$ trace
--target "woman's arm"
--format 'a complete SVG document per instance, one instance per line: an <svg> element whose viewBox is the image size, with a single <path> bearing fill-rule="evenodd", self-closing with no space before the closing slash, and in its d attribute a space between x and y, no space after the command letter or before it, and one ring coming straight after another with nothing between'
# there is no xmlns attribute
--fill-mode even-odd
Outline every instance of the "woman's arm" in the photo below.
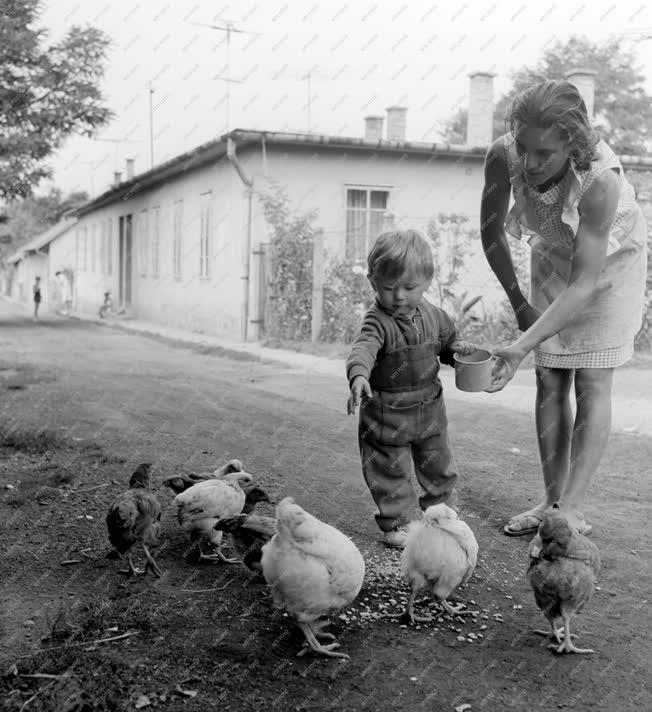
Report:
<svg viewBox="0 0 652 712"><path fill-rule="evenodd" d="M567 286L529 329L510 346L493 350L498 359L492 373L492 385L486 391L495 392L500 390L511 380L525 356L545 340L561 331L574 316L598 290L597 283L605 263L610 229L616 212L619 195L619 184L617 175L611 170L596 178L580 203L580 222L575 241L570 278Z"/></svg>
<svg viewBox="0 0 652 712"><path fill-rule="evenodd" d="M550 305L533 326L520 337L515 344L527 353L535 348L542 342L561 331L574 316L596 292L596 286L605 263L610 230L615 216L619 197L619 182L617 173L610 170L597 177L583 198L579 207L581 218L575 241L570 278L567 286Z"/></svg>
<svg viewBox="0 0 652 712"><path fill-rule="evenodd" d="M527 303L518 283L511 256L511 252L504 231L504 225L510 199L511 187L503 136L492 144L487 153L484 166L485 182L482 194L480 215L481 223L481 237L484 253L491 268L505 291L512 307L517 314Z"/></svg>

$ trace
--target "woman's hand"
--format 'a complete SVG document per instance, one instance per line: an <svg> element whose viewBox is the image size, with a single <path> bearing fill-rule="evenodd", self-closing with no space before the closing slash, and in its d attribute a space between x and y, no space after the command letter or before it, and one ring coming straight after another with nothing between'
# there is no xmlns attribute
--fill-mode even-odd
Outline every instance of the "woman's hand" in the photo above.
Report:
<svg viewBox="0 0 652 712"><path fill-rule="evenodd" d="M491 385L485 391L491 393L502 390L505 386L514 376L519 366L528 353L514 344L507 347L493 350L493 355L498 358L493 368L491 376L492 380Z"/></svg>
<svg viewBox="0 0 652 712"><path fill-rule="evenodd" d="M363 376L356 376L353 380L350 387L350 395L347 404L347 415L354 415L356 407L360 404L362 393L370 399L372 398L372 391L368 380Z"/></svg>
<svg viewBox="0 0 652 712"><path fill-rule="evenodd" d="M463 355L470 355L481 348L469 342L463 341L455 341L450 347L451 351Z"/></svg>

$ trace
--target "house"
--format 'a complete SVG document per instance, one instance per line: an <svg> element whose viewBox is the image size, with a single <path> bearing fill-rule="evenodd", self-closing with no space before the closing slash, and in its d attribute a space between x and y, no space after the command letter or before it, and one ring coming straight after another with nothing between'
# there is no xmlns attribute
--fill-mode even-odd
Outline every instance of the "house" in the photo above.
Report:
<svg viewBox="0 0 652 712"><path fill-rule="evenodd" d="M54 309L56 291L54 275L56 271L65 269L71 270L73 266L71 260L74 256L74 252L63 258L62 249L66 242L67 236L74 234L72 230L78 219L73 216L64 216L58 223L26 243L14 253L8 256L4 273L5 283L3 293L14 300L30 304L32 300L32 287L36 276L41 276L41 290L43 301L42 311L46 312Z"/></svg>
<svg viewBox="0 0 652 712"><path fill-rule="evenodd" d="M494 76L478 73L471 78L470 135L477 138L478 148L406 141L406 108L387 108L387 138L383 138L383 117L367 116L364 138L243 130L238 129L136 176L133 161L127 161L126 181L117 175L113 187L76 211L78 221L73 232L62 236L51 249L52 259L64 253L75 266L74 307L81 312L96 312L105 290L111 290L115 300L136 317L164 324L247 340L257 340L264 328L260 312L264 278L262 246L270 237L258 196L274 182L283 186L295 211L319 210L316 225L322 229L327 253L363 260L373 239L387 222L424 229L430 218L440 212L463 213L477 220L484 156L491 126L491 93L486 91Z"/></svg>
<svg viewBox="0 0 652 712"><path fill-rule="evenodd" d="M74 307L81 312L96 313L106 289L132 315L152 322L243 340L256 340L264 334L265 248L270 236L259 198L272 181L283 186L295 211L319 210L315 223L323 232L323 246L328 254L363 261L375 236L388 224L425 230L431 218L439 213L462 214L478 227L484 158L492 132L493 73L477 72L470 75L467 146L406 141L406 107L389 106L385 117L366 116L364 138L260 131L235 130L136 176L133 159L127 161L125 181L117 173L113 187L77 210L77 224L50 244L50 258L58 265L74 265ZM483 257L478 240L462 289L498 297L500 290ZM591 74L577 70L577 83L583 93L591 91ZM323 261L316 260L315 283L323 276Z"/></svg>

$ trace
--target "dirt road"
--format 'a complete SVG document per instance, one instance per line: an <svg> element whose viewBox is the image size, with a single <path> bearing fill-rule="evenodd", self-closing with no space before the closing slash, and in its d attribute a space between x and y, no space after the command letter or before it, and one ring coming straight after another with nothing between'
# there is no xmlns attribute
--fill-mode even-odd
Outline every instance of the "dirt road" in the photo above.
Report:
<svg viewBox="0 0 652 712"><path fill-rule="evenodd" d="M397 609L407 590L399 578L398 556L380 547L370 499L361 478L353 420L345 415L346 384L330 377L301 374L277 364L222 358L117 330L75 321L30 322L0 301L0 416L5 425L0 456L0 530L2 558L2 672L15 662L20 674L68 674L58 679L4 677L0 689L7 709L17 709L41 687L29 709L63 709L61 699L88 697L89 709L135 709L137 702L162 709L219 710L450 710L467 702L476 710L652 710L650 612L648 600L652 586L652 551L646 525L652 491L649 475L652 440L638 435L614 434L586 510L604 565L599 590L574 625L581 645L597 650L594 656L556 657L531 630L545 624L525 580L527 539L509 539L500 532L506 517L536 501L540 486L532 416L510 410L450 401L449 414L460 477L461 512L480 541L482 565L461 597L479 614L468 619L442 617L417 629L384 619L383 612ZM126 580L117 573L118 563L106 559L105 510L139 461L152 461L157 482L176 472L211 468L233 457L240 458L275 500L290 494L307 509L350 535L365 554L368 578L347 624L337 617L333 627L349 662L295 656L302 639L286 618L271 609L264 587L238 566L197 566L183 557L188 544L169 515L170 492L157 491L164 510L163 541L156 556L166 575L160 580ZM38 448L28 434L49 430L47 447ZM134 634L112 643L91 642L129 632Z"/></svg>

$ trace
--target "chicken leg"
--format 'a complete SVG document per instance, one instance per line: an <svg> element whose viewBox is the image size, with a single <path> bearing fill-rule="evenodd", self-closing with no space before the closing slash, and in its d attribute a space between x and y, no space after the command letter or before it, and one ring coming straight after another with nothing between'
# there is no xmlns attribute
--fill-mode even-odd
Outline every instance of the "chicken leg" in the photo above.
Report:
<svg viewBox="0 0 652 712"><path fill-rule="evenodd" d="M159 578L163 575L147 546L144 543L143 546L144 552L147 560L143 572L145 575L150 568L155 576Z"/></svg>
<svg viewBox="0 0 652 712"><path fill-rule="evenodd" d="M222 561L223 563L232 564L242 563L241 560L236 558L232 559L227 558L222 552L220 548L216 546L216 554L204 554L201 548L201 545L199 545L199 557L198 561L204 561L202 560L213 561Z"/></svg>
<svg viewBox="0 0 652 712"><path fill-rule="evenodd" d="M549 631L537 629L533 631L536 634L541 635L545 637L551 637L556 640L557 644L561 644L562 640L564 636L564 626L556 627L554 620L550 621L551 630ZM576 634L571 634L571 638L576 637Z"/></svg>
<svg viewBox="0 0 652 712"><path fill-rule="evenodd" d="M131 552L129 552L127 557L128 563L128 569L119 570L119 573L127 575L131 575L135 576L144 574L145 572L144 570L140 570L136 568L133 562Z"/></svg>
<svg viewBox="0 0 652 712"><path fill-rule="evenodd" d="M547 647L554 650L558 653L566 653L589 654L596 652L592 649L586 649L578 648L573 644L570 629L570 617L567 615L563 615L564 625L564 639L558 647L552 644Z"/></svg>
<svg viewBox="0 0 652 712"><path fill-rule="evenodd" d="M323 628L329 625L331 621L327 620L318 620L313 622L311 627L314 634L316 638L320 638L334 641L336 638L334 635L326 631L323 631Z"/></svg>
<svg viewBox="0 0 652 712"><path fill-rule="evenodd" d="M327 645L322 645L318 640L310 624L303 622L297 622L306 639L306 643L302 649L297 655L297 657L305 655L310 649L317 653L330 657L335 657L349 659L349 655L339 652L334 652L334 649L340 647L340 643L334 642Z"/></svg>

